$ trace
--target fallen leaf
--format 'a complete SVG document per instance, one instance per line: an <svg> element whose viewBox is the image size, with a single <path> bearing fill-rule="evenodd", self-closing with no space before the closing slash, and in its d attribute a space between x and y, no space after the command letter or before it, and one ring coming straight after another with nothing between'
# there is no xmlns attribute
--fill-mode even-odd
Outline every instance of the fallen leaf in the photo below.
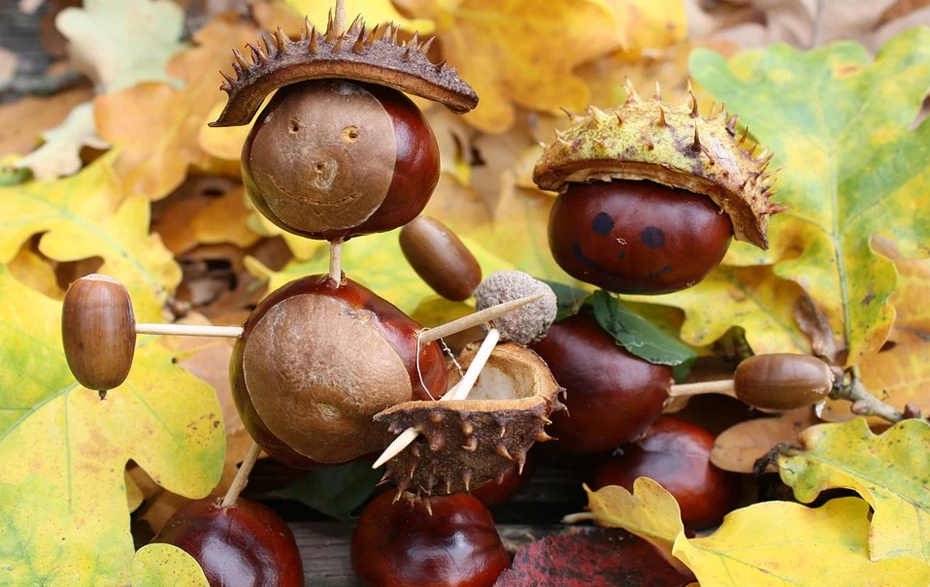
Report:
<svg viewBox="0 0 930 587"><path fill-rule="evenodd" d="M117 587L129 584L134 552L127 511L126 463L133 459L167 489L192 498L206 496L219 478L225 439L219 426L219 407L212 389L173 363L173 355L144 336L136 349L134 365L125 383L109 392L104 402L96 392L82 388L73 380L61 348L59 319L62 305L20 285L3 266L0 270L0 331L0 364L18 366L0 371L0 490L0 511L5 522L0 529L0 565L9 584L33 585L40 576L42 585L63 586L82 584Z"/></svg>
<svg viewBox="0 0 930 587"><path fill-rule="evenodd" d="M32 242L26 242L6 266L13 277L28 287L52 299L62 300L65 292L59 287L54 269L46 259L32 249Z"/></svg>
<svg viewBox="0 0 930 587"><path fill-rule="evenodd" d="M431 33L434 29L433 22L427 19L408 19L396 9L390 0L348 0L345 5L347 20L351 21L356 15L360 14L370 26L381 23L393 22L405 29L412 31L419 31L422 35ZM333 2L329 0L282 0L299 17L302 26L305 15L316 28L325 29L328 15L333 8Z"/></svg>
<svg viewBox="0 0 930 587"><path fill-rule="evenodd" d="M442 45L443 57L456 67L463 79L472 85L481 99L477 108L465 117L467 121L485 132L504 132L512 126L516 117L515 104L536 110L552 112L559 108L582 109L588 104L589 92L585 83L571 71L580 63L607 53L619 46L616 17L604 4L590 0L567 1L559 0L542 4L531 0L519 0L504 4L490 0L446 0L436 3L426 0L402 0L396 4L415 16L436 21L436 33Z"/></svg>
<svg viewBox="0 0 930 587"><path fill-rule="evenodd" d="M254 211L247 204L243 186L239 185L217 197L210 196L190 197L183 200L167 214L163 215L152 228L162 236L166 246L176 254L187 252L199 244L209 244L230 243L242 248L247 248L257 242L263 236L251 230L249 220ZM214 178L222 180L226 178Z"/></svg>
<svg viewBox="0 0 930 587"><path fill-rule="evenodd" d="M922 124L912 131L909 127L920 108L930 80L930 28L908 30L885 45L872 63L863 46L842 42L804 54L782 44L764 51L743 53L727 62L706 50L694 53L691 63L692 73L717 99L725 101L764 145L775 152L774 165L784 167L779 176L781 198L791 209L771 218L769 256L776 276L799 283L824 313L848 349L847 364L856 364L879 350L894 320L894 309L887 303L897 284L893 263L869 250L871 236L892 233L905 257L928 256L928 226L922 215L909 212L921 200L930 184L930 124ZM717 310L726 314L730 306L720 306Z"/></svg>
<svg viewBox="0 0 930 587"><path fill-rule="evenodd" d="M710 457L711 462L720 469L746 474L753 473L755 462L780 443L798 444L798 437L801 432L820 422L811 406L781 413L775 417L757 418L735 424L717 436Z"/></svg>
<svg viewBox="0 0 930 587"><path fill-rule="evenodd" d="M684 0L607 0L613 10L618 22L623 46L631 57L638 56L647 51L661 49L674 44L684 38L687 32L686 10Z"/></svg>
<svg viewBox="0 0 930 587"><path fill-rule="evenodd" d="M810 428L800 435L801 449L785 447L778 461L782 480L793 489L798 500L808 503L817 498L821 491L837 487L849 488L860 494L874 509L869 544L871 560L878 561L903 557L913 557L925 562L930 561L930 537L923 528L930 526L930 463L925 457L930 438L930 423L924 420L912 419L902 421L880 435L873 435L863 417L843 424L823 424Z"/></svg>
<svg viewBox="0 0 930 587"><path fill-rule="evenodd" d="M184 551L172 545L164 544L149 544L140 549L136 554L133 562L131 580L132 587L209 587L208 582L200 566L195 559Z"/></svg>
<svg viewBox="0 0 930 587"><path fill-rule="evenodd" d="M80 149L86 146L101 150L108 148L109 144L97 135L91 102L85 102L74 107L63 122L58 126L41 134L44 144L34 151L17 161L15 165L20 168L29 168L36 179L49 180L76 173L83 165L80 155Z"/></svg>
<svg viewBox="0 0 930 587"><path fill-rule="evenodd" d="M376 485L382 477L382 471L372 469L370 462L355 462L321 469L309 472L301 479L284 489L272 492L275 496L300 502L328 516L345 523L350 522L353 518L353 513L361 507L376 491Z"/></svg>
<svg viewBox="0 0 930 587"><path fill-rule="evenodd" d="M191 165L209 168L215 162L200 146L199 137L211 111L222 95L218 88L221 78L217 70L231 73L231 51L257 39L257 29L234 18L218 18L194 34L195 47L179 53L168 65L168 74L185 81L184 88L179 90L165 83L146 82L121 91L97 97L94 102L96 123L101 136L121 150L115 168L123 182L123 192L143 194L153 200L161 199L182 183ZM238 155L231 171L238 175Z"/></svg>
<svg viewBox="0 0 930 587"><path fill-rule="evenodd" d="M56 27L70 41L69 52L73 66L91 77L102 91L119 91L143 81L172 81L164 68L173 55L186 47L180 40L184 26L184 13L176 4L167 0L85 0L82 8L68 8L60 12L56 19Z"/></svg>
<svg viewBox="0 0 930 587"><path fill-rule="evenodd" d="M80 87L47 97L35 96L28 96L14 102L0 105L0 157L13 153L25 154L33 150L38 145L38 139L42 132L61 124L75 106L89 99L93 93L86 87Z"/></svg>
<svg viewBox="0 0 930 587"><path fill-rule="evenodd" d="M181 279L180 269L158 237L149 234L149 202L138 196L123 200L118 178L111 167L115 154L111 153L104 156L75 176L55 181L34 181L14 186L0 188L0 263L6 263L16 255L22 244L36 234L44 233L39 242L39 252L58 261L74 261L95 256L103 257L104 262L98 271L118 279L126 286L132 296L136 317L141 321L156 321L160 319L162 306Z"/></svg>
<svg viewBox="0 0 930 587"><path fill-rule="evenodd" d="M676 570L647 542L620 530L610 529L595 529L548 537L530 543L518 552L510 569L503 571L494 587L609 587L615 586L634 587L682 587L690 584L693 578Z"/></svg>

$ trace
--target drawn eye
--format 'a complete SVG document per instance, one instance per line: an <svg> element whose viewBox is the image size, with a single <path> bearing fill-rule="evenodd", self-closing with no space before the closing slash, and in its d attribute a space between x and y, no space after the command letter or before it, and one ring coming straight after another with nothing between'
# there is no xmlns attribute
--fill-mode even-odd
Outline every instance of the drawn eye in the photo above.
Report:
<svg viewBox="0 0 930 587"><path fill-rule="evenodd" d="M665 243L665 236L662 230L653 226L648 226L642 230L640 237L642 242L650 249L656 249L662 247Z"/></svg>
<svg viewBox="0 0 930 587"><path fill-rule="evenodd" d="M614 221L607 213L601 212L594 217L592 224L592 229L594 233L600 236L608 236L614 227Z"/></svg>

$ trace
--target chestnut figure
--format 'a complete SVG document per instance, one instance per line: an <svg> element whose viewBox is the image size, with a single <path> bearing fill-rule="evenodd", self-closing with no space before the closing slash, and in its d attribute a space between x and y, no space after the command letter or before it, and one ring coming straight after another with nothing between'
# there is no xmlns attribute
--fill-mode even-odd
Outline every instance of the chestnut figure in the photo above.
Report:
<svg viewBox="0 0 930 587"><path fill-rule="evenodd" d="M298 83L281 88L257 119L243 147L241 159L243 180L250 198L260 212L285 231L314 239L335 240L391 230L410 222L425 207L439 179L439 147L430 127L414 103L401 92L387 87L347 80L329 79Z"/></svg>
<svg viewBox="0 0 930 587"><path fill-rule="evenodd" d="M339 284L325 276L316 275L294 280L263 299L244 324L244 333L236 342L229 367L233 397L246 429L264 450L286 464L307 469L322 463L346 462L385 447L384 431L372 421L373 416L386 408L410 400L441 396L446 389L446 371L442 351L437 343L418 344L419 324L366 288L346 278Z"/></svg>
<svg viewBox="0 0 930 587"><path fill-rule="evenodd" d="M672 381L671 367L652 364L629 353L604 331L590 313L584 312L552 324L546 338L530 347L545 360L559 384L566 389L565 404L568 412L555 413L551 418L553 423L546 431L559 440L550 445L560 452L572 454L594 454L610 450L633 439L660 415Z"/></svg>
<svg viewBox="0 0 930 587"><path fill-rule="evenodd" d="M714 444L714 436L701 428L673 417L663 416L654 422L640 439L622 447L613 454L602 456L596 464L590 481L594 490L609 485L618 485L632 491L635 478L648 477L658 482L675 497L680 507L683 524L690 529L698 530L719 524L724 515L736 507L740 498L740 480L737 474L721 470L710 463L710 453Z"/></svg>
<svg viewBox="0 0 930 587"><path fill-rule="evenodd" d="M171 517L152 542L173 544L189 554L200 564L211 587L302 587L304 583L302 563L294 537L287 525L273 510L259 503L239 498L234 506L221 508L213 498L187 503Z"/></svg>
<svg viewBox="0 0 930 587"><path fill-rule="evenodd" d="M502 571L510 566L510 558L502 544L490 513L476 498L465 494L431 498L428 511L426 503L406 493L396 504L392 493L385 493L373 500L362 513L352 536L351 555L353 569L366 587L492 587Z"/></svg>
<svg viewBox="0 0 930 587"><path fill-rule="evenodd" d="M102 399L108 390L118 387L127 377L132 364L136 340L135 319L129 294L125 287L114 279L103 275L93 274L75 281L69 288L64 299L61 322L63 347L69 367L80 384L89 389L99 391Z"/></svg>
<svg viewBox="0 0 930 587"><path fill-rule="evenodd" d="M706 196L645 181L614 180L609 182L573 183L557 199L552 209L549 224L550 249L557 263L572 276L610 291L628 294L662 294L686 288L697 283L720 262L728 249L733 231L729 216L722 214L716 204Z"/></svg>

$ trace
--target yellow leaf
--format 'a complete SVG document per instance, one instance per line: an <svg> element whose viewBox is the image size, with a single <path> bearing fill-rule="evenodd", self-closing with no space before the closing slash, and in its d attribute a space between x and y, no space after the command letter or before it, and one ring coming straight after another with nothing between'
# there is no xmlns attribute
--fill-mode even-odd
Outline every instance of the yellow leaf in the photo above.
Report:
<svg viewBox="0 0 930 587"><path fill-rule="evenodd" d="M361 14L369 26L392 21L403 28L413 31L419 31L421 35L431 33L434 29L433 23L427 19L408 19L397 10L389 0L350 0L346 2L346 20L351 21L356 15ZM283 3L302 18L306 15L312 24L321 29L325 29L329 12L333 9L334 3L330 0L283 0Z"/></svg>
<svg viewBox="0 0 930 587"><path fill-rule="evenodd" d="M145 337L136 349L134 365L126 382L101 401L96 392L79 387L71 375L61 348L59 319L62 303L47 299L19 283L0 265L0 364L10 367L0 371L0 513L0 563L6 583L17 585L122 587L129 584L133 553L127 509L126 463L133 459L165 488L192 498L206 496L220 477L225 442L214 390L174 364L174 355Z"/></svg>
<svg viewBox="0 0 930 587"><path fill-rule="evenodd" d="M237 20L218 18L194 34L195 47L177 55L168 66L169 73L185 81L185 87L179 90L165 83L147 82L118 92L96 97L94 104L98 131L103 138L120 148L120 156L114 167L123 181L123 192L129 194L142 194L153 200L161 199L182 183L190 165L209 167L213 162L200 146L199 136L210 112L222 95L218 87L222 79L216 70L231 72L231 49L241 49L244 43L256 41L258 30ZM238 155L231 172L238 174Z"/></svg>
<svg viewBox="0 0 930 587"><path fill-rule="evenodd" d="M900 422L880 435L873 434L862 417L843 424L823 424L810 428L800 435L803 450L785 449L779 460L782 480L793 488L796 497L803 502L813 501L824 490L836 487L854 489L874 508L870 540L871 559L875 561L910 556L930 563L930 477L930 461L925 457L930 442L930 424L924 420L911 419Z"/></svg>
<svg viewBox="0 0 930 587"><path fill-rule="evenodd" d="M58 285L55 271L48 262L32 250L28 241L9 262L7 267L12 275L18 280L34 290L50 298L59 300L63 299L65 293Z"/></svg>
<svg viewBox="0 0 930 587"><path fill-rule="evenodd" d="M35 181L0 189L0 263L6 263L15 257L21 245L35 234L44 233L39 243L40 252L58 261L73 261L95 256L101 256L104 262L99 271L123 282L132 295L137 318L141 320L159 320L163 303L181 280L181 271L157 236L149 235L149 202L143 197L133 197L123 201L118 179L111 167L115 154L108 154L72 177L55 181Z"/></svg>
<svg viewBox="0 0 930 587"><path fill-rule="evenodd" d="M164 544L148 544L138 551L133 562L132 575L132 587L210 587L200 565L186 552L172 545Z"/></svg>
<svg viewBox="0 0 930 587"><path fill-rule="evenodd" d="M685 4L682 0L607 0L614 12L620 25L624 48L629 52L640 54L643 50L660 49L671 45L684 38L687 31Z"/></svg>
<svg viewBox="0 0 930 587"><path fill-rule="evenodd" d="M463 79L472 85L480 98L479 106L465 119L484 132L504 132L514 124L516 105L540 111L554 111L560 107L581 110L588 104L589 92L585 84L573 71L578 64L607 53L620 46L616 19L609 6L599 0L554 0L550 2L519 0L503 3L493 0L405 0L396 3L416 16L436 21L436 33L442 43L443 57L456 67Z"/></svg>

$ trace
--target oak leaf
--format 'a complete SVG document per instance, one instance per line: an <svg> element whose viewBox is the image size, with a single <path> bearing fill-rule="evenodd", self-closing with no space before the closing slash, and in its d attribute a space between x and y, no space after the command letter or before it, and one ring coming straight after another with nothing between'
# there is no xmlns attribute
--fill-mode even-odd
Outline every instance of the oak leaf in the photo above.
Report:
<svg viewBox="0 0 930 587"><path fill-rule="evenodd" d="M133 560L131 587L209 587L206 577L197 561L184 551L172 545L164 544L149 544L140 549Z"/></svg>
<svg viewBox="0 0 930 587"><path fill-rule="evenodd" d="M816 416L812 406L784 412L773 417L756 418L735 424L721 433L716 438L710 456L711 462L720 469L746 474L753 473L756 461L781 443L797 444L799 433L820 421Z"/></svg>
<svg viewBox="0 0 930 587"><path fill-rule="evenodd" d="M0 364L17 367L0 371L0 513L0 562L6 582L17 585L69 586L77 584L118 587L129 584L134 552L127 511L126 463L133 459L165 488L192 498L206 496L219 478L223 459L224 441L215 391L175 364L174 355L145 337L139 341L132 370L124 384L110 391L103 402L96 392L78 386L68 368L60 342L61 303L45 298L20 284L0 265Z"/></svg>
<svg viewBox="0 0 930 587"><path fill-rule="evenodd" d="M390 0L348 0L345 5L346 14L349 21L360 14L369 26L390 22L410 31L419 31L420 35L432 33L434 26L429 19L408 19L396 9ZM313 25L320 29L325 29L329 12L333 9L333 2L329 0L283 0L284 4L300 17L301 21L306 16Z"/></svg>
<svg viewBox="0 0 930 587"><path fill-rule="evenodd" d="M886 338L894 318L894 308L888 303L898 279L892 262L870 249L872 235L894 235L903 255L910 258L930 256L930 229L925 214L913 213L923 200L930 177L930 122L910 129L930 82L930 29L917 27L890 40L872 60L864 48L854 43L837 43L805 53L780 44L761 52L745 52L728 61L705 50L694 53L691 60L692 75L719 100L724 102L766 147L775 152L773 165L784 168L779 175L780 198L791 209L771 218L769 253L746 252L744 263L773 262L775 276L797 282L821 309L848 350L847 364L855 364L877 352ZM719 306L720 314L728 314L731 306ZM740 245L731 258L748 249Z"/></svg>
<svg viewBox="0 0 930 587"><path fill-rule="evenodd" d="M800 435L801 449L785 447L778 461L782 480L794 489L795 496L802 502L812 502L823 490L836 487L850 488L860 494L874 509L869 541L871 560L876 561L909 556L930 563L930 537L924 528L930 527L930 462L926 457L927 447L930 443L930 423L924 420L912 419L902 421L880 435L873 435L863 417L841 424L823 424L810 428Z"/></svg>

